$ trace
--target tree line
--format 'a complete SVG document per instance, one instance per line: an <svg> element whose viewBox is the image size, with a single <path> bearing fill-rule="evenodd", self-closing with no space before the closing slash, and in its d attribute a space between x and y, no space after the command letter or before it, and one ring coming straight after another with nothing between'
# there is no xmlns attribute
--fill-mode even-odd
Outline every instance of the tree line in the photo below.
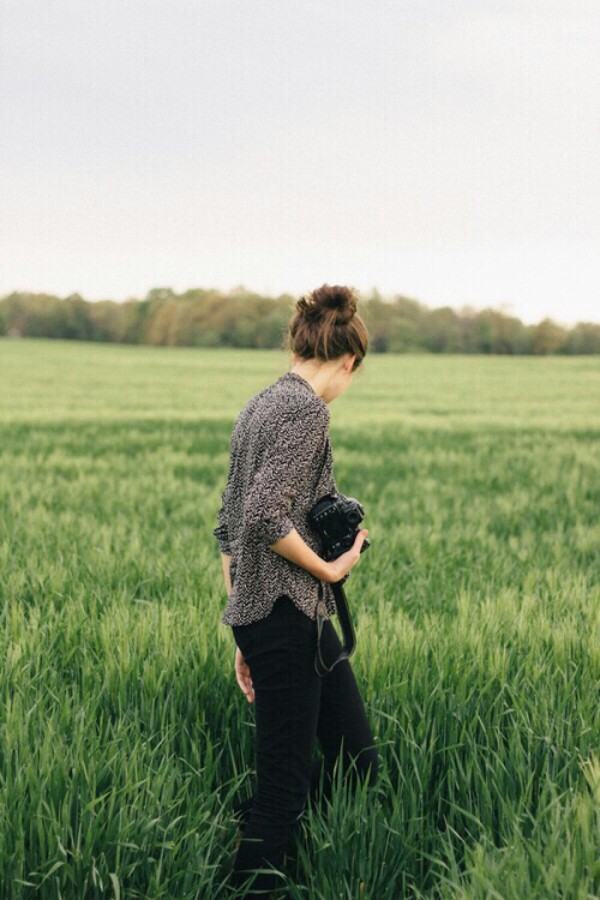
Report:
<svg viewBox="0 0 600 900"><path fill-rule="evenodd" d="M61 298L48 294L13 292L0 298L0 335L8 337L38 337L169 346L281 348L296 297L289 294L269 298L240 287L227 292L210 289L192 289L179 294L168 288L154 288L142 299L87 301L77 293ZM448 306L431 308L415 300L398 294L385 298L375 289L363 296L358 309L370 333L370 349L375 352L479 353L484 354L600 354L600 323L580 322L568 329L547 317L536 324L526 325L519 318L491 308L476 310L466 305L458 311Z"/></svg>

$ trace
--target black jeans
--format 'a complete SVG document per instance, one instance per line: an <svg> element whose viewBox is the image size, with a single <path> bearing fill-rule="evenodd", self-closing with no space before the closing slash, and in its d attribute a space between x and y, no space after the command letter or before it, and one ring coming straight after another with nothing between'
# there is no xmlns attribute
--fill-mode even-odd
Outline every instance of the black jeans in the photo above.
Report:
<svg viewBox="0 0 600 900"><path fill-rule="evenodd" d="M232 627L234 638L250 669L254 689L256 773L256 788L229 879L229 886L242 888L253 870L270 864L281 870L291 834L310 794L314 796L322 773L312 760L315 736L322 750L324 797L330 795L335 762L342 766L344 779L375 782L379 768L379 757L361 696L349 660L344 659L321 678L314 668L318 624L296 607L289 597L282 593L267 617L247 625ZM323 658L328 666L341 651L341 641L331 621L325 620L320 644ZM266 898L268 892L283 884L278 874L255 874L248 891L237 896Z"/></svg>

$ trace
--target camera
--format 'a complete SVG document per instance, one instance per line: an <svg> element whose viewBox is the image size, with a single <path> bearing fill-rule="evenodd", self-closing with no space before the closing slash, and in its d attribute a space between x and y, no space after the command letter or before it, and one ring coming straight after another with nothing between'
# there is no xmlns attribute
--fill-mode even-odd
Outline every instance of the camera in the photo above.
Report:
<svg viewBox="0 0 600 900"><path fill-rule="evenodd" d="M322 542L323 552L323 558L328 561L335 559L352 547L364 516L364 509L361 503L353 497L347 497L339 493L330 493L319 499L310 510L308 516L309 521L313 527L319 534ZM361 553L371 545L370 539L365 538L361 548ZM349 576L345 575L343 581Z"/></svg>

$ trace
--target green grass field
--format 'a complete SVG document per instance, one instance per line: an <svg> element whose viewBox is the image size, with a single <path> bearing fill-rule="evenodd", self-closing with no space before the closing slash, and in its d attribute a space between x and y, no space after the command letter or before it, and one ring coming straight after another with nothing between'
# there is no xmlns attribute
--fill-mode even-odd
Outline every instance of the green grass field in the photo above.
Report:
<svg viewBox="0 0 600 900"><path fill-rule="evenodd" d="M384 763L377 788L353 796L340 784L329 818L311 809L302 817L287 886L294 900L598 898L600 888L600 359L370 355L348 392L331 404L331 436L338 487L363 502L372 543L345 586L358 635L354 664ZM253 773L253 714L234 677L234 637L218 620L226 600L214 527L227 469L229 438L234 419L249 396L288 370L288 356L282 352L135 347L55 341L1 339L0 344L0 529L0 897L218 898L234 847L231 796L249 790Z"/></svg>

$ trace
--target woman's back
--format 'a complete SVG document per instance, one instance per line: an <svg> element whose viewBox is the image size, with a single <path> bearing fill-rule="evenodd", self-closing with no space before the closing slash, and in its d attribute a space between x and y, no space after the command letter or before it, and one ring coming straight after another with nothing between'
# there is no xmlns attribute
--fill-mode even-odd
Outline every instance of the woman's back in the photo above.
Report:
<svg viewBox="0 0 600 900"><path fill-rule="evenodd" d="M220 525L213 531L223 552L231 556L232 590L220 622L231 625L249 624L268 615L279 595L286 592L301 611L315 619L318 599L318 578L272 550L269 546L295 528L307 544L317 553L321 550L319 537L308 521L308 511L321 496L337 489L333 469L332 451L328 433L330 414L328 406L307 381L295 372L288 372L249 399L238 416L232 431L228 477L218 517ZM335 614L335 603L330 585L323 583L327 614Z"/></svg>

